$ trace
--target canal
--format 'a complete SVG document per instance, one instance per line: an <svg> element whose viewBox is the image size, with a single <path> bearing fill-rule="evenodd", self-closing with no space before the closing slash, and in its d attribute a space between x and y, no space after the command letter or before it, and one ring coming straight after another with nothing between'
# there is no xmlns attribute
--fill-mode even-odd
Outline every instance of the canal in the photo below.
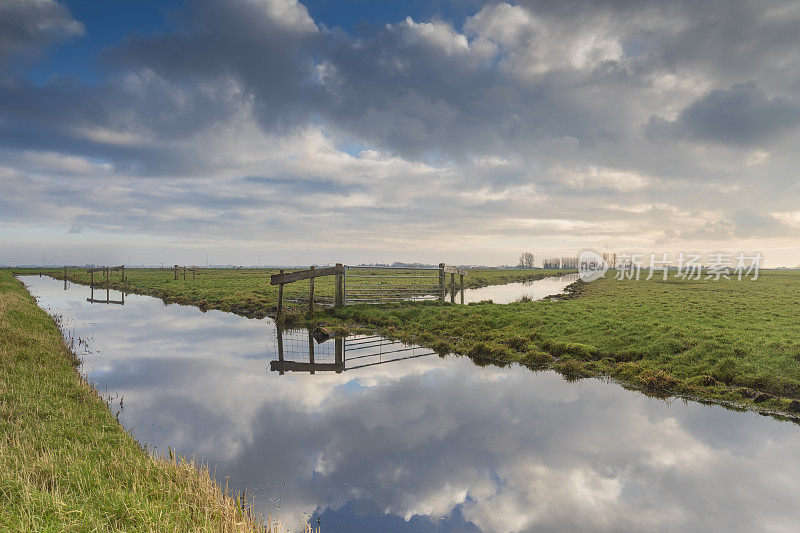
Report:
<svg viewBox="0 0 800 533"><path fill-rule="evenodd" d="M21 277L46 311L62 316L66 336L81 340L82 371L111 402L112 411L139 442L164 451L167 446L209 463L223 484L254 490L259 510L294 524L301 514L326 531L708 531L796 531L800 520L800 428L797 424L693 402L657 400L595 378L569 383L555 372L534 372L516 365L479 367L466 357L437 355L424 348L404 346L368 336L318 341L306 331L278 331L271 319L253 320L226 313L164 303L148 296L126 295L123 305L121 293L91 297L89 288L42 277Z"/></svg>

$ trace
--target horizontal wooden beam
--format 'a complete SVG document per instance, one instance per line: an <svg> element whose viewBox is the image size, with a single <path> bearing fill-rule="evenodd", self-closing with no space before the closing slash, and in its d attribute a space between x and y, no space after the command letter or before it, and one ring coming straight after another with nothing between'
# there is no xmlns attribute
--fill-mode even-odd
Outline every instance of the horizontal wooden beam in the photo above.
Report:
<svg viewBox="0 0 800 533"><path fill-rule="evenodd" d="M292 361L284 361L274 360L270 362L270 367L271 371L307 372L318 371L327 371L342 372L344 369L344 363L312 363Z"/></svg>
<svg viewBox="0 0 800 533"><path fill-rule="evenodd" d="M340 274L344 271L342 267L334 266L336 267L330 267L297 271L288 273L271 275L270 282L271 285L277 285L324 276Z"/></svg>
<svg viewBox="0 0 800 533"><path fill-rule="evenodd" d="M466 276L467 274L467 270L453 266L444 265L444 273L451 274L463 275Z"/></svg>
<svg viewBox="0 0 800 533"><path fill-rule="evenodd" d="M95 299L87 298L86 301L91 303L112 304L124 305L125 303L124 301L110 300Z"/></svg>

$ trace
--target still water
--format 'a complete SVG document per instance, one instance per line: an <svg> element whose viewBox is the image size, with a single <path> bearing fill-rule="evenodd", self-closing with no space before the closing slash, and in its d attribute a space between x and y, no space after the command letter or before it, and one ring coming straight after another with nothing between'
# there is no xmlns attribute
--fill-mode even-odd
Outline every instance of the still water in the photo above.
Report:
<svg viewBox="0 0 800 533"><path fill-rule="evenodd" d="M533 281L504 284L465 290L464 303L479 302L485 300L491 300L497 304L503 304L515 302L524 297L534 300L539 300L551 295L563 294L568 285L578 280L578 274L571 274L563 276L555 276Z"/></svg>
<svg viewBox="0 0 800 533"><path fill-rule="evenodd" d="M69 333L90 340L82 369L120 411L120 420L140 442L163 449L170 445L187 455L196 455L216 467L217 479L255 489L260 511L276 513L292 524L303 513L324 531L797 531L800 527L800 425L690 402L656 400L595 379L569 383L553 372L535 373L519 366L480 368L464 357L444 357L366 337L318 343L305 332L284 332L279 339L273 322L176 305L144 296L126 295L124 305L86 302L91 290L46 278L22 278L44 309L64 316ZM112 291L108 300L121 301L121 295Z"/></svg>

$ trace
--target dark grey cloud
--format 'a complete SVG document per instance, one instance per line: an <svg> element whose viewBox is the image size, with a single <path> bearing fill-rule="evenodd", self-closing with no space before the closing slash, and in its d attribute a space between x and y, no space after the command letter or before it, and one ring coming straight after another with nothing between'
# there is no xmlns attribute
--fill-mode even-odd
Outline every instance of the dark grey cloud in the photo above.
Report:
<svg viewBox="0 0 800 533"><path fill-rule="evenodd" d="M84 26L73 18L68 8L53 0L28 1L24 0L4 0L0 5L0 65L9 60L12 55L19 53L34 52L43 47L64 39L82 35L84 31Z"/></svg>
<svg viewBox="0 0 800 533"><path fill-rule="evenodd" d="M674 76L682 65L663 56L664 50L673 40L686 44L686 35L698 28L686 3L632 5L577 3L567 9L551 2L522 4L528 8L499 3L485 6L460 29L445 21L400 21L359 39L336 30L319 29L301 4L243 1L224 4L202 0L190 4L181 18L184 27L174 33L130 37L106 55L106 64L121 72L149 72L178 87L188 83L218 86L233 80L243 99L249 98L264 130L282 132L320 121L328 128L406 157L438 160L486 153L521 154L543 139L570 137L587 147L624 141L634 103L649 107L650 115L659 115L659 98L643 99L658 76ZM162 97L164 87L110 85L83 96L79 86L70 91L59 81L46 89L45 102L72 111L66 118L104 125L121 116L137 127L142 120L157 135L185 137L232 111L221 94L209 95L206 87L180 96L198 102L176 115L173 99ZM710 93L687 108L681 117L687 130L699 136L744 142L791 121L790 102L780 97L771 99L746 83ZM710 38L726 41L754 10L736 8ZM751 47L751 60L760 66L778 44L762 37L768 43ZM626 59L623 44L636 40L643 50L660 50ZM6 100L24 110L47 108L36 102L20 105L7 95ZM661 15L665 24L654 28L648 17ZM156 159L163 154L142 153L131 157ZM695 56L687 51L671 53L687 60ZM597 98L607 98L607 106L596 106ZM24 94L37 92L33 87L21 87ZM497 30L505 27L514 38ZM41 131L30 135L42 139Z"/></svg>
<svg viewBox="0 0 800 533"><path fill-rule="evenodd" d="M317 28L304 6L291 2L263 2L253 1L219 2L211 0L199 0L190 4L179 19L183 24L180 32L147 36L132 36L105 55L105 63L111 67L125 69L148 69L167 79L196 83L233 78L240 82L242 90L255 96L258 116L268 128L282 128L304 122L317 108L322 94L318 84L314 82L315 64L314 53L321 48Z"/></svg>
<svg viewBox="0 0 800 533"><path fill-rule="evenodd" d="M780 96L770 97L753 82L734 84L729 90L716 90L708 93L685 108L674 122L657 118L651 119L649 126L650 132L657 135L665 133L679 137L688 137L744 146L765 143L779 136L787 130L800 124L800 104Z"/></svg>
<svg viewBox="0 0 800 533"><path fill-rule="evenodd" d="M467 39L448 23L419 24L402 21L358 40L339 31L319 30L301 7L293 17L280 16L263 8L264 3L244 2L222 5L215 2L197 2L183 18L185 27L181 33L130 38L106 56L107 63L115 67L150 69L162 77L172 81L235 79L254 100L256 113L265 129L283 131L321 118L332 127L365 142L409 157L448 157L495 150L512 151L543 137L568 135L583 139L591 137L600 124L585 124L595 114L577 101L563 98L554 81L523 85L501 73L493 60L462 49ZM446 41L464 41L455 45Z"/></svg>
<svg viewBox="0 0 800 533"><path fill-rule="evenodd" d="M196 133L211 130L222 121L231 121L248 98L224 83L208 84L201 90L188 89L180 83L170 83L146 72L117 76L99 85L88 86L74 78L58 77L41 86L17 77L0 78L0 145L17 150L53 151L65 154L85 156L113 163L119 171L139 176L160 175L195 175L203 166L190 146L184 150L169 149L171 143L190 140Z"/></svg>

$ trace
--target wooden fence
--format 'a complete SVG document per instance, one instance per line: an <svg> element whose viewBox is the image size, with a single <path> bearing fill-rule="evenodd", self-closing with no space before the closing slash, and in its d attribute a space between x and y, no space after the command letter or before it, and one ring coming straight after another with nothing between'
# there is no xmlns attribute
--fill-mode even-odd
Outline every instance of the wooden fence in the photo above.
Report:
<svg viewBox="0 0 800 533"><path fill-rule="evenodd" d="M277 314L281 315L283 311L284 286L285 284L307 279L310 280L309 287L309 310L313 312L314 302L314 292L315 288L314 279L323 276L335 276L335 286L334 307L340 307L344 305L343 290L343 282L344 266L341 264L336 264L336 266L317 269L313 266L306 270L296 271L288 273L281 269L278 274L271 275L270 280L270 285L278 285L278 299Z"/></svg>
<svg viewBox="0 0 800 533"><path fill-rule="evenodd" d="M455 302L456 276L459 276L461 303L464 304L464 278L467 274L466 270L442 263L436 268L361 266L346 266L339 263L332 267L316 268L312 266L306 270L286 272L282 269L278 274L270 275L270 285L278 285L278 295L277 314L282 315L284 306L284 285L303 280L309 279L309 294L308 309L313 312L314 304L315 278L325 276L334 276L334 307L342 307L350 303L385 303L391 301L398 301L435 298L444 301L447 289L446 276L450 274L451 302Z"/></svg>
<svg viewBox="0 0 800 533"><path fill-rule="evenodd" d="M125 272L125 266L123 265L114 267L110 267L106 266L88 269L85 271L90 274L90 286L94 286L94 272L101 272L104 274L106 283L110 281L110 273L116 271L121 271L121 281L126 281ZM68 273L68 267L64 266L64 276L66 280Z"/></svg>
<svg viewBox="0 0 800 533"><path fill-rule="evenodd" d="M178 265L174 265L173 269L174 271L174 280L178 280L179 271L182 267L183 274L183 278L185 281L187 271L192 272L192 279L195 279L198 268L196 267L187 267L185 266L181 267Z"/></svg>

